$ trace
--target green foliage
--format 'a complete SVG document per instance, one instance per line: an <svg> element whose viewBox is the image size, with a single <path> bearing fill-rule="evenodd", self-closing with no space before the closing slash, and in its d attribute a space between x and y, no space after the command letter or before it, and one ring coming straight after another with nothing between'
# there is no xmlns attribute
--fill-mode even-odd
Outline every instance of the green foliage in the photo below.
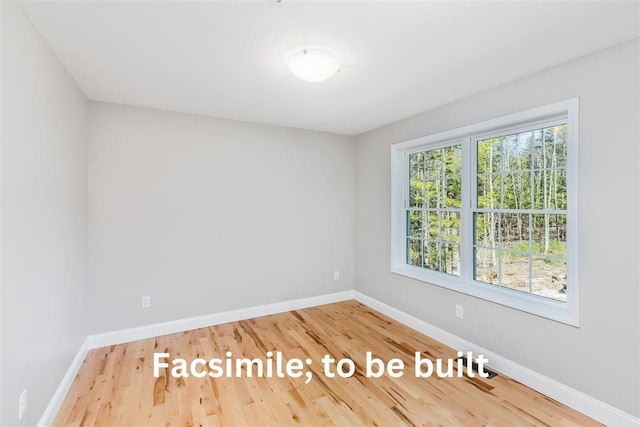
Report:
<svg viewBox="0 0 640 427"><path fill-rule="evenodd" d="M544 254L558 256L562 257L566 257L566 252L567 248L566 241L559 240L554 238L549 240L549 248L545 253L545 247L543 241L537 241L531 242L531 252L535 254ZM529 242L519 242L521 243L509 244L505 245L506 248L516 251L523 252L529 252Z"/></svg>
<svg viewBox="0 0 640 427"><path fill-rule="evenodd" d="M410 172L409 195L410 207L417 210L409 210L407 222L408 226L407 263L457 275L459 268L460 214L442 209L461 208L462 170L461 145L455 145L411 154L409 158L410 164L409 168Z"/></svg>
<svg viewBox="0 0 640 427"><path fill-rule="evenodd" d="M478 208L515 209L567 209L566 156L566 124L552 127L477 141Z"/></svg>
<svg viewBox="0 0 640 427"><path fill-rule="evenodd" d="M476 259L477 277L481 280L505 286L518 286L527 289L535 284L553 279L555 283L566 277L566 214L560 212L567 209L567 186L566 163L567 155L566 124L486 139L477 142L476 155L477 207L489 211L474 214L474 241L476 245ZM462 207L462 166L461 145L455 145L411 154L409 191L410 207L408 219L407 263L452 274L458 274L460 258L460 214L449 210ZM531 210L560 211L556 214L544 213L505 213L500 210Z"/></svg>
<svg viewBox="0 0 640 427"><path fill-rule="evenodd" d="M432 208L460 208L462 187L461 172L462 162L460 145L447 147L410 154L410 173L409 198L411 207Z"/></svg>

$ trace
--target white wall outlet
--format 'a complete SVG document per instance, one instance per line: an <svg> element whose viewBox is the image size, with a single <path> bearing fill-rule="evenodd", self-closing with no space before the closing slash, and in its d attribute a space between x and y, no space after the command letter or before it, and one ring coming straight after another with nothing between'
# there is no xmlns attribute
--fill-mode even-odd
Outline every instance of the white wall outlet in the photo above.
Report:
<svg viewBox="0 0 640 427"><path fill-rule="evenodd" d="M456 317L462 319L463 319L464 315L463 310L463 306L459 305L456 305Z"/></svg>
<svg viewBox="0 0 640 427"><path fill-rule="evenodd" d="M334 280L339 280L340 278L340 273L339 271L335 271L334 274Z"/></svg>
<svg viewBox="0 0 640 427"><path fill-rule="evenodd" d="M21 420L26 412L27 408L27 389L26 389L20 394L19 401L19 420Z"/></svg>
<svg viewBox="0 0 640 427"><path fill-rule="evenodd" d="M151 300L150 296L143 296L141 299L141 308L149 308L151 305Z"/></svg>

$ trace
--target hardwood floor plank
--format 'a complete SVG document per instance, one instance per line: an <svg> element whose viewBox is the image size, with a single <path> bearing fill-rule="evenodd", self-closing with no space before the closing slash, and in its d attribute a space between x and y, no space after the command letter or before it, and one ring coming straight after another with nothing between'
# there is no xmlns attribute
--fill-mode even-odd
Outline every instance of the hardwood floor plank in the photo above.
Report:
<svg viewBox="0 0 640 427"><path fill-rule="evenodd" d="M502 375L492 379L461 377L443 378L433 375L428 378L415 378L415 353L430 361L456 359L457 352L355 301L347 301L179 333L92 350L88 354L55 420L55 426L307 426L513 426L579 426L600 425L593 420ZM153 378L154 352L170 353L170 359L183 358L189 363L196 358L225 360L228 350L234 358L260 359L265 371L269 352L274 366L280 351L284 365L290 360L312 361L302 369L313 372L312 380L306 384L306 377L262 378L255 375L249 376L245 365L239 378L233 376L174 378L170 367L160 369L160 378ZM396 378L386 374L379 377L366 377L367 352L385 363L396 357L404 364L403 375ZM347 358L353 361L355 372L351 378L329 377L325 376L321 360L326 354L337 360Z"/></svg>

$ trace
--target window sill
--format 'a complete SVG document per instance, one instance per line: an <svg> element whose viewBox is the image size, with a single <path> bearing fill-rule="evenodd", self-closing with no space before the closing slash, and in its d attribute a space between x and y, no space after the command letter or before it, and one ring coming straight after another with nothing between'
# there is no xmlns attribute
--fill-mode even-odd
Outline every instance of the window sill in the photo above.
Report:
<svg viewBox="0 0 640 427"><path fill-rule="evenodd" d="M428 271L421 268L404 264L402 265L392 265L391 272L427 283L496 303L511 308L575 327L579 327L579 321L576 308L571 306L569 302L556 301L514 290L471 280L433 271ZM569 294L568 301L572 301Z"/></svg>

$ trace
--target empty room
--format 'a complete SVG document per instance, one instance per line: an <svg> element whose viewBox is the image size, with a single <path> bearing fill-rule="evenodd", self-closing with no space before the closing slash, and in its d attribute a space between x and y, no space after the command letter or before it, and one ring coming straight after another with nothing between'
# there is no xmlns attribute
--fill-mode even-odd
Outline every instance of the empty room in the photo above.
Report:
<svg viewBox="0 0 640 427"><path fill-rule="evenodd" d="M0 176L0 426L640 426L640 1L321 1L287 0L235 1L1 0Z"/></svg>

